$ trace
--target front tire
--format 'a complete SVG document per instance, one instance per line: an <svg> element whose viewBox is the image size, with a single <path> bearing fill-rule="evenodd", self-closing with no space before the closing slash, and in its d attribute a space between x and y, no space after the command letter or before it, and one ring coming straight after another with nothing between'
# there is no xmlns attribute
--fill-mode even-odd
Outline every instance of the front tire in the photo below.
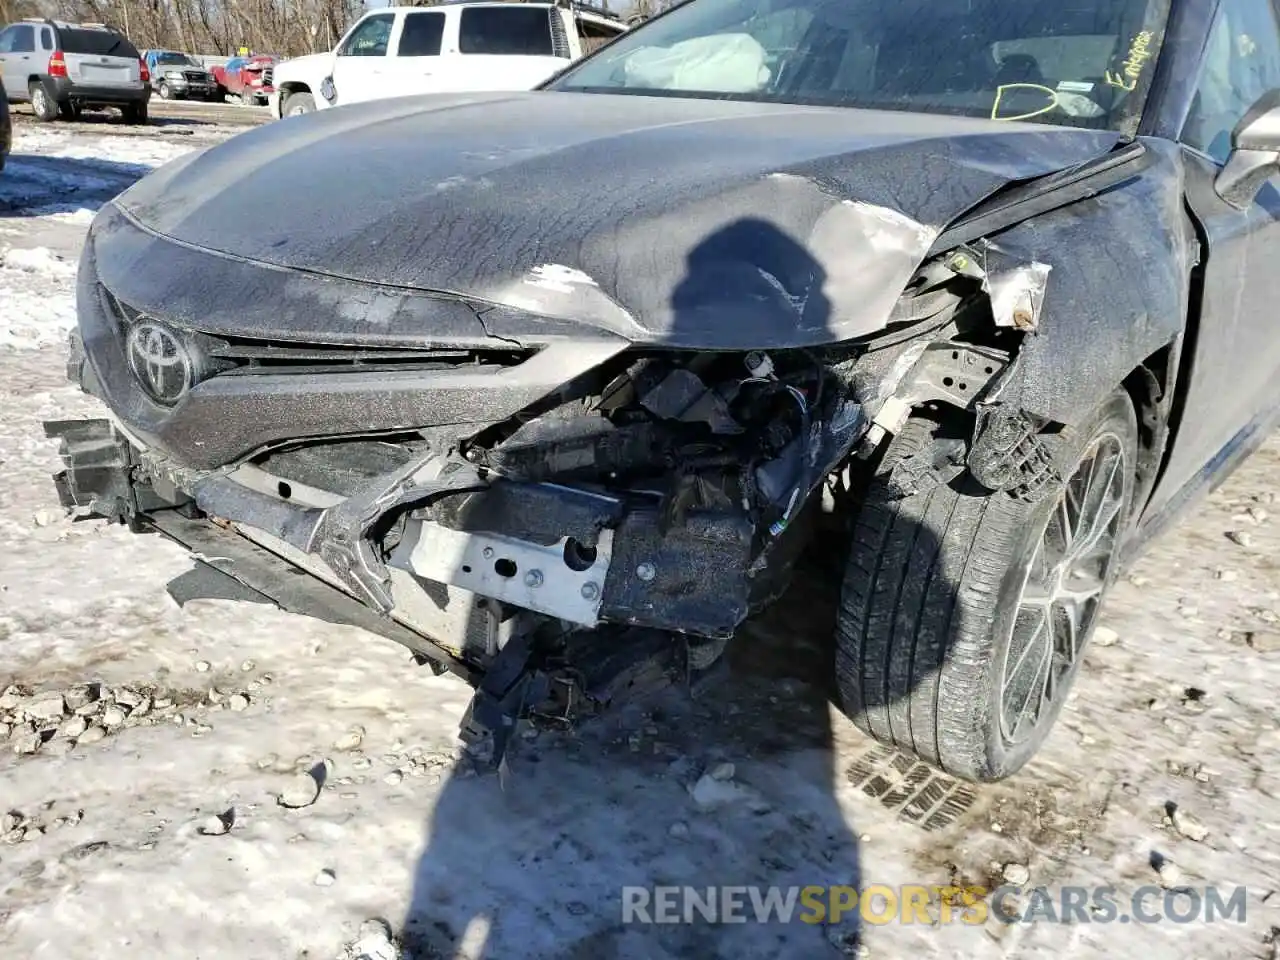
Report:
<svg viewBox="0 0 1280 960"><path fill-rule="evenodd" d="M888 480L895 465L916 454L928 459L945 427L923 419L911 419L890 447L860 507L846 569L837 628L837 685L844 710L871 737L913 754L951 774L974 781L998 781L1021 769L1047 737L1072 685L1105 592L1115 574L1115 556L1132 507L1137 443L1136 416L1127 395L1118 390L1076 427L1040 435L1063 480L1035 504L983 488L969 475L903 496L895 495Z"/></svg>
<svg viewBox="0 0 1280 960"><path fill-rule="evenodd" d="M296 93L289 96L284 105L282 112L283 116L295 116L314 112L316 107L314 96L309 93Z"/></svg>
<svg viewBox="0 0 1280 960"><path fill-rule="evenodd" d="M172 98L173 94L170 88L166 82L162 81L159 85L157 92L162 99L167 100Z"/></svg>
<svg viewBox="0 0 1280 960"><path fill-rule="evenodd" d="M49 94L42 83L38 81L32 81L29 87L29 93L33 111L37 120L41 122L51 122L57 118L60 111L58 105Z"/></svg>

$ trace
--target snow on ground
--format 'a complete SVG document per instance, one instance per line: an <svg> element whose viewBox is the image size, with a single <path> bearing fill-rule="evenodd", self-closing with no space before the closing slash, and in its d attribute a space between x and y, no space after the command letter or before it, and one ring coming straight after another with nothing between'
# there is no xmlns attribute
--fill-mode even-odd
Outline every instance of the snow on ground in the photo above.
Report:
<svg viewBox="0 0 1280 960"><path fill-rule="evenodd" d="M174 129L171 133L167 128L140 130L136 128L104 125L102 133L87 134L80 130L69 131L58 125L38 126L18 126L12 153L16 155L27 155L52 159L80 160L93 169L108 165L130 167L140 174L187 153L196 146L202 146L226 138L227 132L196 134L189 128Z"/></svg>
<svg viewBox="0 0 1280 960"><path fill-rule="evenodd" d="M216 142L230 133L193 135L145 136L128 127L104 127L107 132L88 135L55 125L36 127L19 124L6 170L0 177L0 350L29 349L62 342L75 322L74 295L75 258L83 232L102 203L157 166L197 148ZM28 246L46 234L60 235L62 250L50 250L45 246Z"/></svg>
<svg viewBox="0 0 1280 960"><path fill-rule="evenodd" d="M0 347L31 348L62 341L75 323L73 288L75 265L44 247L29 248L10 248L0 255Z"/></svg>
<svg viewBox="0 0 1280 960"><path fill-rule="evenodd" d="M913 770L883 756L830 708L819 685L829 629L821 598L798 596L735 641L733 680L695 703L674 692L606 723L520 741L505 782L454 771L455 730L470 693L459 680L432 677L390 641L254 605L209 599L176 605L165 586L192 568L188 556L157 537L63 517L48 479L57 459L40 421L97 415L96 403L65 384L58 332L67 322L66 285L84 224L43 215L0 216L0 321L13 340L0 351L0 674L0 778L0 957L69 959L110 957L295 958L713 958L1149 956L1275 958L1280 904L1280 732L1274 701L1280 678L1280 527L1274 517L1280 446L1273 441L1183 525L1156 544L1110 599L1102 641L1087 655L1078 689L1042 756L1018 777L997 786L949 790L951 811L929 830L910 818ZM621 924L622 885L997 884L1003 875L1057 892L1064 884L1114 885L1122 899L1150 885L1247 887L1245 922L968 924ZM63 144L53 166L17 157L18 181L0 178L0 206L31 186L33 170L76 185L100 176L116 140ZM29 722L58 723L60 735L32 754ZM98 184L82 191L88 208L106 198ZM129 161L170 146L130 146Z"/></svg>

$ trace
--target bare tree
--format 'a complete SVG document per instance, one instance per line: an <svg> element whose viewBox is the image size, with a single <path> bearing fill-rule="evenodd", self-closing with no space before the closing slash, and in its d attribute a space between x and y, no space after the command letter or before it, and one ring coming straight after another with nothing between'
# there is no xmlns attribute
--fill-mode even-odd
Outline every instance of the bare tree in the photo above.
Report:
<svg viewBox="0 0 1280 960"><path fill-rule="evenodd" d="M629 18L640 20L647 19L658 14L675 5L678 0L633 0Z"/></svg>
<svg viewBox="0 0 1280 960"><path fill-rule="evenodd" d="M362 0L0 0L0 23L26 16L49 15L77 22L103 22L123 31L138 48L165 48L212 55L233 55L241 48L293 57L328 47L363 10Z"/></svg>

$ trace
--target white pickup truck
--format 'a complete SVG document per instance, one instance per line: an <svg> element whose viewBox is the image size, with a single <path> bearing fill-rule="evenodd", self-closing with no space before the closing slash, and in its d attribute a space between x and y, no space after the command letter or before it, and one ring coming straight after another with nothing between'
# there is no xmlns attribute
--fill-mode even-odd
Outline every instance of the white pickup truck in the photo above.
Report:
<svg viewBox="0 0 1280 960"><path fill-rule="evenodd" d="M353 24L333 50L277 63L270 108L277 118L344 104L423 93L524 90L533 88L576 59L626 31L627 23L602 8L568 0L547 2L450 0L430 6L381 8L368 12Z"/></svg>

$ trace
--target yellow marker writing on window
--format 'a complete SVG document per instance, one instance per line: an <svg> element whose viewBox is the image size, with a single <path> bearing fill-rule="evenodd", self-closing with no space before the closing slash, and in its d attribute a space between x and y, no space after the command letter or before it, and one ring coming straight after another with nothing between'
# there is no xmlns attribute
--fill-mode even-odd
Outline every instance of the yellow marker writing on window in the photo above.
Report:
<svg viewBox="0 0 1280 960"><path fill-rule="evenodd" d="M1134 91L1146 63L1152 56L1151 45L1154 35L1149 31L1144 31L1137 34L1131 42L1127 58L1122 64L1121 72L1107 70L1104 75L1107 84L1126 91Z"/></svg>
<svg viewBox="0 0 1280 960"><path fill-rule="evenodd" d="M1059 103L1057 92L1053 89L1039 84L1020 82L1016 83L1003 84L997 87L990 118L994 120L1013 121L1027 120L1056 109ZM1006 91L1016 89L1029 89L1044 93L1049 98L1049 102L1046 106L1030 112L1014 116L1000 116L999 111Z"/></svg>

